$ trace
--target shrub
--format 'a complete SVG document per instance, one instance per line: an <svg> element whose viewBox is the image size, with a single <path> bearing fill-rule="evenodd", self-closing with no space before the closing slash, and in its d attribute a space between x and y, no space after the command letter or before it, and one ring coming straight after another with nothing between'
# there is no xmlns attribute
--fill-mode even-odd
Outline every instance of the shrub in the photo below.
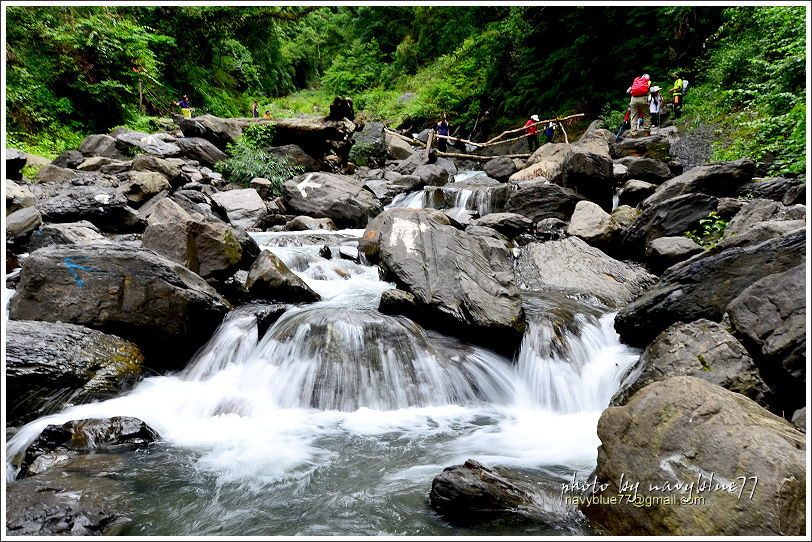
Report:
<svg viewBox="0 0 812 542"><path fill-rule="evenodd" d="M250 186L251 180L257 177L265 178L271 181L273 194L278 196L281 192L281 185L287 180L297 175L304 170L301 166L293 165L289 158L279 156L265 152L256 147L251 138L256 136L244 136L234 143L227 145L226 151L231 157L216 163L214 169L222 174L226 180L236 182L246 187Z"/></svg>
<svg viewBox="0 0 812 542"><path fill-rule="evenodd" d="M706 249L712 248L722 241L728 221L721 218L716 211L712 211L706 217L699 220L699 228L686 232L684 235Z"/></svg>

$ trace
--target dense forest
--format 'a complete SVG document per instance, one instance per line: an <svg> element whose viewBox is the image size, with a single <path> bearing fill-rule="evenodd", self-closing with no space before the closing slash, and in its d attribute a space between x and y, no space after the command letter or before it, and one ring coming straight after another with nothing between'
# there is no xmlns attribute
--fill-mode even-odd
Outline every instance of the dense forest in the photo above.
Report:
<svg viewBox="0 0 812 542"><path fill-rule="evenodd" d="M626 107L626 89L634 77L646 71L664 90L671 87L670 73L676 69L691 82L683 122L717 125L716 158L729 159L749 155L771 173L800 173L805 170L806 42L806 8L802 6L700 6L638 7L506 6L484 7L428 6L292 6L288 7L168 6L88 7L55 5L6 7L7 109L7 145L50 156L78 144L85 135L123 125L146 128L151 118L172 112L172 102L187 93L197 112L229 117L248 116L253 99L276 117L323 111L336 94L353 98L359 119L382 120L395 128L411 129L429 126L444 112L458 133L474 139L520 124L533 112L546 116L584 113L586 119L602 118L614 128Z"/></svg>

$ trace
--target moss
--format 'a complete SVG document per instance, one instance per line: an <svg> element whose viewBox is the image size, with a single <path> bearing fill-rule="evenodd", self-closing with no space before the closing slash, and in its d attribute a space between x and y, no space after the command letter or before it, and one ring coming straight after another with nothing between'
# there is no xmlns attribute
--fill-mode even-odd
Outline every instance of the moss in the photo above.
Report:
<svg viewBox="0 0 812 542"><path fill-rule="evenodd" d="M704 371L712 372L710 365L707 361L704 356L698 354L697 358L700 363Z"/></svg>
<svg viewBox="0 0 812 542"><path fill-rule="evenodd" d="M242 259L242 247L230 229L225 229L223 236L223 245L227 261L231 264L236 264Z"/></svg>

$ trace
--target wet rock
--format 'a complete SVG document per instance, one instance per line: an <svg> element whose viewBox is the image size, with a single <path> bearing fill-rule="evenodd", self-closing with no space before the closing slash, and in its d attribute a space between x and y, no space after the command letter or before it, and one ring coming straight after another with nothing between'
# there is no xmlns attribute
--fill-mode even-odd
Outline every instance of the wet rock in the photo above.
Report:
<svg viewBox="0 0 812 542"><path fill-rule="evenodd" d="M585 198L572 190L548 182L543 180L519 182L519 189L511 195L505 207L505 211L522 215L535 222L548 218L555 218L566 221L571 217L577 203Z"/></svg>
<svg viewBox="0 0 812 542"><path fill-rule="evenodd" d="M140 448L147 446L160 438L155 431L140 419L129 417L113 417L111 418L95 418L70 421L60 425L48 425L26 450L17 478L21 479L38 474L46 470L45 466L52 466L54 455L69 456L78 453Z"/></svg>
<svg viewBox="0 0 812 542"><path fill-rule="evenodd" d="M382 205L388 205L397 195L412 192L423 188L424 183L421 178L411 175L403 175L388 171L386 179L368 179L364 181L364 185L379 199Z"/></svg>
<svg viewBox="0 0 812 542"><path fill-rule="evenodd" d="M717 200L712 196L701 194L687 194L644 207L641 215L629 226L621 231L621 244L625 253L634 258L641 258L646 246L659 237L666 237L679 236L698 226L698 221L706 216L715 209Z"/></svg>
<svg viewBox="0 0 812 542"><path fill-rule="evenodd" d="M540 243L531 243L523 247L517 262L517 280L520 288L534 290L545 289L570 292L580 297L595 298L610 307L616 308L624 306L651 286L657 279L639 266L615 260L598 249L589 245L577 237L570 237L565 239Z"/></svg>
<svg viewBox="0 0 812 542"><path fill-rule="evenodd" d="M420 322L431 328L437 328L504 351L512 351L518 346L525 326L524 315L514 279L510 255L504 243L494 238L469 235L453 227L444 213L435 210L394 208L386 211L374 219L367 228L358 248L373 262L378 263L387 279L393 281L402 289L411 293L422 307Z"/></svg>
<svg viewBox="0 0 812 542"><path fill-rule="evenodd" d="M655 205L684 194L693 193L701 193L718 197L727 196L735 197L740 186L748 182L753 178L755 163L750 159L741 159L731 162L717 162L693 168L684 173L665 182L649 197L643 203L644 208Z"/></svg>
<svg viewBox="0 0 812 542"><path fill-rule="evenodd" d="M800 264L783 272L765 276L745 289L728 304L727 309L731 325L752 354L765 377L780 392L786 410L790 411L803 405L806 386L806 301L805 288L806 264Z"/></svg>
<svg viewBox="0 0 812 542"><path fill-rule="evenodd" d="M348 176L325 173L310 173L292 179L283 184L282 193L287 211L317 218L329 218L340 228L356 228L365 227L368 221L380 213L383 207L370 190L366 189L360 180Z"/></svg>
<svg viewBox="0 0 812 542"><path fill-rule="evenodd" d="M492 228L508 238L513 238L523 233L532 231L534 227L533 221L520 214L514 213L490 213L473 221L473 225Z"/></svg>
<svg viewBox="0 0 812 542"><path fill-rule="evenodd" d="M285 225L285 230L290 231L324 230L334 231L338 229L330 218L313 218L306 216L299 216L296 217Z"/></svg>
<svg viewBox="0 0 812 542"><path fill-rule="evenodd" d="M618 162L627 167L628 172L627 174L629 179L635 179L646 182L652 183L657 185L671 178L672 176L670 169L663 161L649 158L643 158L630 156L619 159Z"/></svg>
<svg viewBox="0 0 812 542"><path fill-rule="evenodd" d="M209 337L229 308L225 300L199 276L178 264L147 250L124 245L96 244L79 246L57 245L43 248L31 253L25 262L16 295L11 299L10 314L12 319L23 320L58 321L82 325L118 335L136 343L145 351L148 360L153 361L151 354L160 353L155 361L168 365L184 363L190 353Z"/></svg>
<svg viewBox="0 0 812 542"><path fill-rule="evenodd" d="M658 283L621 310L616 317L615 326L622 341L635 346L644 346L665 328L677 321L688 322L702 318L720 321L729 303L754 282L764 277L789 270L805 257L806 231L800 230L754 246L736 247L694 258L670 267L660 278Z"/></svg>
<svg viewBox="0 0 812 542"><path fill-rule="evenodd" d="M411 175L419 178L423 185L438 186L445 186L449 181L449 172L438 164L425 164L415 168Z"/></svg>
<svg viewBox="0 0 812 542"><path fill-rule="evenodd" d="M347 260L352 261L356 263L360 263L360 253L357 248L347 246L339 247L339 258L343 260Z"/></svg>
<svg viewBox="0 0 812 542"><path fill-rule="evenodd" d="M227 218L232 225L240 227L246 230L257 227L261 224L268 212L266 207L258 193L253 188L244 189L230 190L214 194L210 197L214 204Z"/></svg>
<svg viewBox="0 0 812 542"><path fill-rule="evenodd" d="M690 376L699 378L746 396L767 408L772 393L761 378L759 371L747 351L723 325L703 319L688 323L679 322L669 327L654 339L645 349L636 368L631 375L634 382L615 396L612 404L625 404L632 395L649 384L675 376Z"/></svg>
<svg viewBox="0 0 812 542"><path fill-rule="evenodd" d="M22 180L22 175L21 171L27 163L27 157L25 153L13 148L5 148L5 177L12 180Z"/></svg>
<svg viewBox="0 0 812 542"><path fill-rule="evenodd" d="M33 232L28 245L27 250L30 252L46 246L61 244L73 244L77 245L86 244L110 242L100 232L96 226L86 220L81 222L57 224L44 224Z"/></svg>
<svg viewBox="0 0 812 542"><path fill-rule="evenodd" d="M699 245L689 238L682 236L676 237L662 237L652 240L646 248L646 259L649 269L653 272L659 274L669 267L687 259L697 254L704 252L704 248Z"/></svg>
<svg viewBox="0 0 812 542"><path fill-rule="evenodd" d="M398 289L390 289L382 293L379 305L378 310L384 314L395 315L401 315L412 318L419 313L420 307L415 296L408 292Z"/></svg>
<svg viewBox="0 0 812 542"><path fill-rule="evenodd" d="M146 224L137 212L128 205L128 200L124 195L111 188L92 185L88 186L74 186L58 195L39 201L37 207L46 222L74 222L84 220L90 221L103 231L121 233L143 231Z"/></svg>
<svg viewBox="0 0 812 542"><path fill-rule="evenodd" d="M12 213L26 207L30 207L35 205L37 201L26 184L19 184L9 179L6 183L5 193L6 209L7 214Z"/></svg>
<svg viewBox="0 0 812 542"><path fill-rule="evenodd" d="M617 498L614 504L591 503L579 506L582 512L613 535L702 536L752 536L801 535L805 529L806 473L805 467L806 449L804 437L788 423L741 395L694 377L674 377L650 385L637 392L626 405L605 410L598 424L599 448L595 483L607 485L595 493L595 497ZM691 491L650 489L650 483L662 487L665 482L687 484L694 481ZM621 477L629 484L640 483L634 490L622 486ZM635 491L638 499L617 496ZM702 496L703 501L679 501ZM701 482L706 484L705 492L698 489ZM670 496L674 502L662 500Z"/></svg>
<svg viewBox="0 0 812 542"><path fill-rule="evenodd" d="M143 356L136 345L118 337L73 324L14 320L8 320L6 328L6 389L7 423L22 424L39 417L59 411L65 404L77 404L108 398L118 393L140 378Z"/></svg>
<svg viewBox="0 0 812 542"><path fill-rule="evenodd" d="M254 298L266 300L288 302L311 302L318 301L322 298L315 292L301 279L294 273L277 257L271 251L263 250L250 268L248 278L245 285Z"/></svg>

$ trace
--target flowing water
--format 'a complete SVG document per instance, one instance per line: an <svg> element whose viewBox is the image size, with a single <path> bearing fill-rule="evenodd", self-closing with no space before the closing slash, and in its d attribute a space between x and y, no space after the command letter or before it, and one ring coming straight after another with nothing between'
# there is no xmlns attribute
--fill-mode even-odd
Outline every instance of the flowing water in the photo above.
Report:
<svg viewBox="0 0 812 542"><path fill-rule="evenodd" d="M360 230L329 233L253 234L263 248L274 252L324 298L320 302L289 310L260 338L255 317L234 311L185 369L177 374L148 377L126 395L103 402L76 406L23 427L8 443L9 458L25 448L46 425L90 417L133 416L144 420L162 436L161 444L130 456L126 471L116 474L135 510L127 535L519 535L588 534L573 511L554 509L546 520L512 524L489 522L454 527L431 510L427 501L432 479L446 467L473 458L485 465L511 466L563 484L576 472L581 479L595 468L597 452L596 422L638 354L620 343L612 328L613 314L594 310L576 314L564 327L528 311L530 324L517 359L511 361L495 353L422 328L405 318L383 315L375 311L382 292L395 286L379 280L377 268L347 260L323 258L318 254L326 239L335 255L339 244L352 244Z"/></svg>

